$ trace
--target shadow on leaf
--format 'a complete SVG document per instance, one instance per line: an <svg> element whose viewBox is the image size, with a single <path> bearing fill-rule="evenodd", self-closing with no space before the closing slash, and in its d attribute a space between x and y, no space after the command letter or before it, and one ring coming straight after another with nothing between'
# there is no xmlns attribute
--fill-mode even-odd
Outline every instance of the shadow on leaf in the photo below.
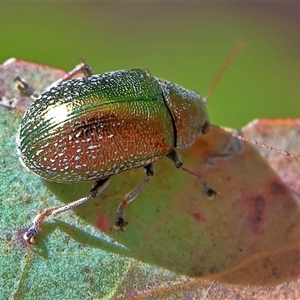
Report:
<svg viewBox="0 0 300 300"><path fill-rule="evenodd" d="M175 168L165 159L156 163L156 175L142 193L126 210L126 217L129 222L128 231L119 232L112 229L115 220L117 207L123 196L143 179L144 173L140 170L134 170L114 177L109 187L98 197L73 210L77 215L129 249L124 255L186 275L200 277L207 277L234 284L274 284L290 280L298 276L300 272L299 259L300 214L298 204L299 196L290 189L251 145L241 142L220 128L213 127L210 133L198 139L193 147L181 153L185 165L207 181L210 186L217 190L220 195L214 201L209 201L203 192L199 179ZM46 182L47 186L64 204L88 194L91 184L66 185ZM59 222L59 227L77 241L98 248L107 249L107 243L89 236L80 230ZM120 253L112 246L109 251Z"/></svg>

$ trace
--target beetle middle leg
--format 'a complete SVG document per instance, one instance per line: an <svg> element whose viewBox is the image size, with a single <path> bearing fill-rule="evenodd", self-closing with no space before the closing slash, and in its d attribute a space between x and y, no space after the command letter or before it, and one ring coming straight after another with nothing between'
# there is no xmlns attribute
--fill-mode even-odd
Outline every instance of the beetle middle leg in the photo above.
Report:
<svg viewBox="0 0 300 300"><path fill-rule="evenodd" d="M92 76L94 73L89 65L85 63L80 63L82 64L77 65L74 69L70 71L64 76L52 84L51 86L55 86L64 82L71 79L78 74L81 73L86 77ZM21 95L25 97L31 97L35 99L40 96L39 95L34 89L34 88L29 85L26 81L18 76L13 80L17 82L18 82L17 88L19 89Z"/></svg>
<svg viewBox="0 0 300 300"><path fill-rule="evenodd" d="M203 187L205 193L209 199L213 199L218 195L217 191L216 191L210 187L208 185L205 180L203 180L199 174L195 174L194 172L183 166L183 164L174 148L172 148L170 152L166 155L174 164L177 167L175 168L180 168L184 171L192 175L197 177L200 181L200 182Z"/></svg>
<svg viewBox="0 0 300 300"><path fill-rule="evenodd" d="M119 230L124 231L124 230L128 223L124 218L123 216L124 212L126 206L132 202L140 193L142 190L154 175L154 168L153 163L149 164L144 167L146 172L147 177L134 189L124 197L123 201L120 203L117 211L118 215L118 217L115 223L114 228Z"/></svg>
<svg viewBox="0 0 300 300"><path fill-rule="evenodd" d="M72 209L88 201L92 198L98 196L108 185L110 181L110 177L103 179L101 179L95 182L93 187L91 190L89 195L67 204L58 206L51 208L46 209L45 211L35 217L33 224L24 235L24 239L30 244L36 243L35 242L35 240L39 230L40 225L43 221L45 218L59 214L70 209Z"/></svg>
<svg viewBox="0 0 300 300"><path fill-rule="evenodd" d="M78 74L81 73L86 77L92 76L94 73L89 65L83 62L79 64L76 67L70 71L64 76L50 86L55 86L71 79Z"/></svg>

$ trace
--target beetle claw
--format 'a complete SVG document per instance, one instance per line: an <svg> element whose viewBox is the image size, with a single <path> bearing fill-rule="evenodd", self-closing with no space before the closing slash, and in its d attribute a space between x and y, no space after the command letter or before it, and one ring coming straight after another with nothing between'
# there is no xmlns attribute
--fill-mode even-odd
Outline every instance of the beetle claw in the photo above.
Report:
<svg viewBox="0 0 300 300"><path fill-rule="evenodd" d="M118 217L114 225L114 229L122 231L125 231L126 227L127 227L128 223L121 215L120 217Z"/></svg>
<svg viewBox="0 0 300 300"><path fill-rule="evenodd" d="M214 189L208 186L207 182L204 180L200 180L201 183L203 187L204 191L204 192L209 200L214 200L218 195L219 197L219 193Z"/></svg>
<svg viewBox="0 0 300 300"><path fill-rule="evenodd" d="M26 242L30 244L34 244L36 239L36 237L38 233L38 231L36 227L35 226L31 226L33 227L30 227L26 233L25 233L23 237Z"/></svg>
<svg viewBox="0 0 300 300"><path fill-rule="evenodd" d="M205 192L209 200L214 200L218 195L219 197L219 193L215 190L213 188L207 187L205 188Z"/></svg>

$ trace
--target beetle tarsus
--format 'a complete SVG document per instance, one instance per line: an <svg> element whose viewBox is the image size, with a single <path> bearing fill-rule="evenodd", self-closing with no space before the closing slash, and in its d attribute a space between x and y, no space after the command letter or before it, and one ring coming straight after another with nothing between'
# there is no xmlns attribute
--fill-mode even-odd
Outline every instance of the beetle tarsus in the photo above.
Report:
<svg viewBox="0 0 300 300"><path fill-rule="evenodd" d="M196 177L200 180L201 185L203 186L204 192L209 200L212 200L216 198L219 194L216 190L208 186L207 182L200 177L202 177L201 174L198 173L183 166L182 165L181 169L186 172Z"/></svg>
<svg viewBox="0 0 300 300"><path fill-rule="evenodd" d="M124 218L123 216L119 216L116 221L114 225L114 229L122 231L125 231L126 227L127 227L128 223Z"/></svg>
<svg viewBox="0 0 300 300"><path fill-rule="evenodd" d="M214 189L208 186L209 185L205 182L207 181L201 180L201 183L204 189L204 192L209 200L214 200L218 195L219 197L219 193Z"/></svg>
<svg viewBox="0 0 300 300"><path fill-rule="evenodd" d="M92 76L94 73L90 65L89 65L85 63L82 65L82 72L86 78L87 77Z"/></svg>
<svg viewBox="0 0 300 300"><path fill-rule="evenodd" d="M23 236L24 240L29 244L34 244L39 231L40 224L43 222L44 218L49 216L50 214L51 216L52 211L51 209L47 209L42 213L37 215L34 220L32 225Z"/></svg>
<svg viewBox="0 0 300 300"><path fill-rule="evenodd" d="M34 244L36 239L37 233L38 235L38 230L34 224L33 226L29 228L25 234L23 236L24 240L29 244Z"/></svg>
<svg viewBox="0 0 300 300"><path fill-rule="evenodd" d="M209 200L213 200L217 197L216 196L220 195L215 190L211 188L207 188L206 192L205 190L207 196Z"/></svg>
<svg viewBox="0 0 300 300"><path fill-rule="evenodd" d="M33 88L23 79L18 76L13 80L17 82L18 82L17 87L19 90L21 95L25 97L30 97L37 98L39 96Z"/></svg>

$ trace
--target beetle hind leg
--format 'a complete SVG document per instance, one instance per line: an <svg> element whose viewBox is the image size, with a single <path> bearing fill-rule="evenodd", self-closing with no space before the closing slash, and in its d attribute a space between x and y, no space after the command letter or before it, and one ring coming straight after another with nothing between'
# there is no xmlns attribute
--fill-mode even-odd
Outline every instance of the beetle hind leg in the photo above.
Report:
<svg viewBox="0 0 300 300"><path fill-rule="evenodd" d="M106 188L110 181L110 177L104 179L102 179L95 182L93 187L91 190L89 195L67 204L58 206L51 208L46 209L45 211L35 217L33 224L27 231L24 235L24 240L30 244L31 244L35 243L36 237L38 234L40 226L44 219L50 216L53 216L61 213L70 209L72 209L88 201L92 198L97 196Z"/></svg>
<svg viewBox="0 0 300 300"><path fill-rule="evenodd" d="M123 215L124 213L125 207L129 204L139 195L142 190L154 175L154 167L152 163L144 167L146 172L146 177L138 186L125 196L122 202L120 203L117 211L118 215L117 219L115 223L114 228L118 230L124 231L124 230L128 224L128 222L124 219Z"/></svg>
<svg viewBox="0 0 300 300"><path fill-rule="evenodd" d="M203 187L204 192L210 200L214 199L218 195L217 191L212 188L208 186L207 182L203 179L202 180L202 176L197 173L197 174L191 170L183 166L183 164L174 148L172 148L170 152L166 155L174 164L177 168L179 168L188 173L196 177L200 180L200 182Z"/></svg>

